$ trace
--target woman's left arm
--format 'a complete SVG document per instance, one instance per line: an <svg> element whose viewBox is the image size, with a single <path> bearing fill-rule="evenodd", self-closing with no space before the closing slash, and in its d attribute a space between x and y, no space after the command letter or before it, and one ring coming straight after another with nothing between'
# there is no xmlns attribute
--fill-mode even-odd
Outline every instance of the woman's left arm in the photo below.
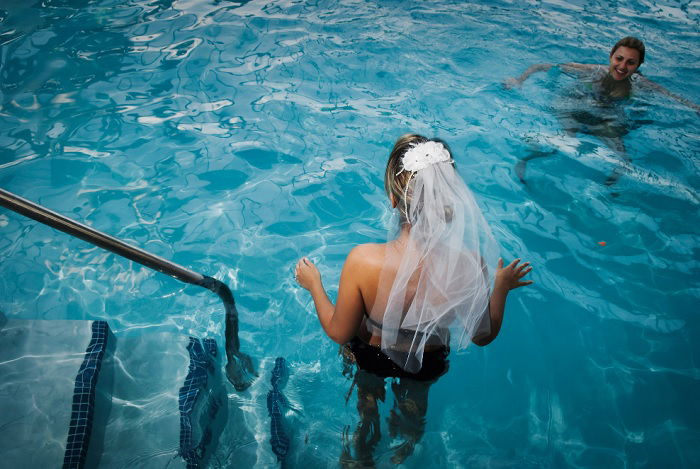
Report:
<svg viewBox="0 0 700 469"><path fill-rule="evenodd" d="M488 309L490 324L489 332L473 337L472 342L479 346L485 346L492 342L499 334L501 327L508 293L512 290L520 287L532 284L532 281L522 281L522 278L532 270L528 261L519 265L520 259L516 259L507 266L503 267L503 260L499 258L494 285L494 290L490 297Z"/></svg>
<svg viewBox="0 0 700 469"><path fill-rule="evenodd" d="M642 86L653 90L671 98L684 105L700 113L700 106L685 98L681 96L670 91L664 87L652 81L641 75L637 74L636 81Z"/></svg>
<svg viewBox="0 0 700 469"><path fill-rule="evenodd" d="M320 323L328 337L338 344L344 344L355 336L362 320L364 305L359 283L361 276L361 258L358 254L358 248L354 248L348 256L342 270L338 291L338 297L335 306L329 299L322 283L320 273L314 264L306 257L302 258L297 264L295 271L295 276L299 285L306 289L311 293Z"/></svg>

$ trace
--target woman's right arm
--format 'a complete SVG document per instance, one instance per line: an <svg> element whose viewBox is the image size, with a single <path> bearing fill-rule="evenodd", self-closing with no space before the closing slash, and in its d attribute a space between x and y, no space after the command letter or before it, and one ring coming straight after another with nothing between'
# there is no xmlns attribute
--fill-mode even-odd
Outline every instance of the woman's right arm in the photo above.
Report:
<svg viewBox="0 0 700 469"><path fill-rule="evenodd" d="M552 67L556 66L560 67L563 72L568 73L579 73L585 71L589 71L598 67L600 65L591 64L569 63L557 64L543 63L541 64L536 64L531 66L518 77L511 77L504 82L504 87L508 89L519 86L531 75L537 72L550 70Z"/></svg>
<svg viewBox="0 0 700 469"><path fill-rule="evenodd" d="M336 343L343 344L352 339L356 334L362 320L364 309L364 305L360 287L360 280L363 276L363 246L358 246L353 249L348 256L341 272L337 300L335 306L329 299L321 279L320 273L316 267L308 258L304 257L297 263L295 276L299 285L308 290L311 294L320 323L327 336Z"/></svg>
<svg viewBox="0 0 700 469"><path fill-rule="evenodd" d="M508 78L504 83L504 88L509 89L519 86L531 75L537 72L550 70L554 65L549 63L543 63L541 64L536 64L531 66L523 72L520 76Z"/></svg>
<svg viewBox="0 0 700 469"><path fill-rule="evenodd" d="M510 291L516 288L532 284L532 281L521 281L522 278L532 270L528 261L519 265L520 259L516 259L507 266L503 268L503 260L499 259L494 285L494 289L491 295L489 303L490 332L472 338L472 342L479 346L484 346L489 344L496 338L500 331L502 324L507 296Z"/></svg>

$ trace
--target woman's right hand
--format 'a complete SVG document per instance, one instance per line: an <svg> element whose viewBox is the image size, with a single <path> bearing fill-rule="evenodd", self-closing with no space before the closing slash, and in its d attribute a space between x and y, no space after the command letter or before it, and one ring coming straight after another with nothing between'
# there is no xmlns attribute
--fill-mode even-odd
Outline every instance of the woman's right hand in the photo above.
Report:
<svg viewBox="0 0 700 469"><path fill-rule="evenodd" d="M529 262L525 262L519 265L521 259L516 259L507 266L503 267L503 259L501 258L498 262L498 266L496 271L495 286L496 289L501 289L505 292L524 286L532 284L534 281L521 281L522 278L529 273L532 269Z"/></svg>
<svg viewBox="0 0 700 469"><path fill-rule="evenodd" d="M316 266L306 257L302 257L297 263L295 269L295 278L298 284L303 288L310 291L315 286L321 283L320 273Z"/></svg>

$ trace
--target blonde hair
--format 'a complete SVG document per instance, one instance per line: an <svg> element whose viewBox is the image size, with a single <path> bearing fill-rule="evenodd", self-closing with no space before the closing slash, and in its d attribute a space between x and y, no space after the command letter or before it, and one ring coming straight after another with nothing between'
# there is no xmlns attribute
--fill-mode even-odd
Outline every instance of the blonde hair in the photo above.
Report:
<svg viewBox="0 0 700 469"><path fill-rule="evenodd" d="M415 172L405 171L402 162L402 158L409 149L418 144L430 141L439 142L452 154L448 145L440 139L429 139L423 136L416 134L403 134L396 142L390 154L385 173L384 180L385 191L388 197L393 200L400 209L402 225L408 222L408 208L411 204L412 194L412 190L409 184ZM452 164L454 168L454 162Z"/></svg>

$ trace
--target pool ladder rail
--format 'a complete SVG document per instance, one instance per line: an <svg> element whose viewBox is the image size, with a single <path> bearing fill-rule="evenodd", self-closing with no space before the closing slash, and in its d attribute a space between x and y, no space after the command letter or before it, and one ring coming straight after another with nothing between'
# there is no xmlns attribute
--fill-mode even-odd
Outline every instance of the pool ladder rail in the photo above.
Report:
<svg viewBox="0 0 700 469"><path fill-rule="evenodd" d="M203 287L217 294L224 304L225 312L225 345L227 361L225 369L227 378L237 391L243 391L249 387L257 375L251 357L240 351L238 316L233 295L228 286L219 280L198 273L148 252L88 226L80 223L12 193L0 188L0 205L20 214L121 256L186 283Z"/></svg>

